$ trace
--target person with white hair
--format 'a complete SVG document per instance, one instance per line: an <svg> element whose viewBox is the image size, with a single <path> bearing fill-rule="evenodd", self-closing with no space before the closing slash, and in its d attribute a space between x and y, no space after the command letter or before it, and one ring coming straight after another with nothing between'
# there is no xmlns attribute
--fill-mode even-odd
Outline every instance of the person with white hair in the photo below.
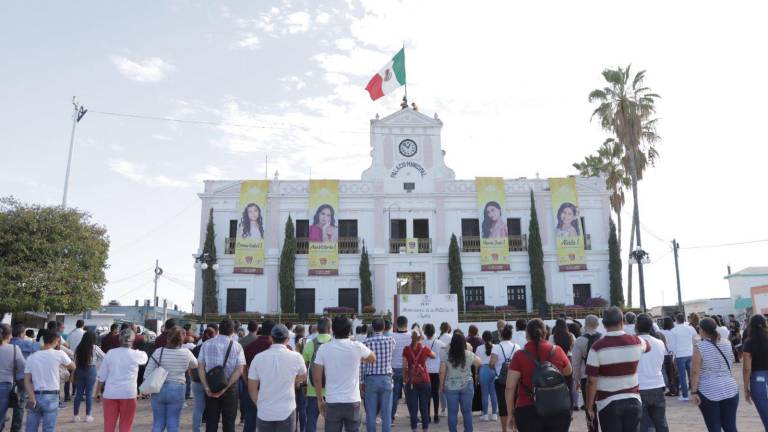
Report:
<svg viewBox="0 0 768 432"><path fill-rule="evenodd" d="M586 389L587 377L585 372L586 368L586 361L592 344L601 338L602 334L598 331L599 321L598 317L590 314L585 317L584 334L577 338L572 350L572 362L574 382L581 390L583 400L586 402ZM594 416L591 421L591 426L590 430L598 431L598 416ZM588 416L587 418L588 425L590 422Z"/></svg>

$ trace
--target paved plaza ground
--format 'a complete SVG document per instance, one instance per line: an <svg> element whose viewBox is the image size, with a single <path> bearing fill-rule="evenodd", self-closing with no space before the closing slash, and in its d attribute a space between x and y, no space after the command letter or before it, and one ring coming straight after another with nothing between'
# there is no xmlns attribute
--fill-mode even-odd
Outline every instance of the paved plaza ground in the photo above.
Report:
<svg viewBox="0 0 768 432"><path fill-rule="evenodd" d="M701 414L698 408L691 403L678 401L677 398L667 398L667 418L671 431L696 432L706 430ZM102 431L102 417L101 404L95 404L94 413L95 421L91 423L72 423L71 403L67 403L67 408L60 411L57 431L68 432ZM748 405L741 397L739 404L737 425L740 432L753 432L764 431L758 415L753 405ZM139 404L133 431L150 431L152 422L152 411L148 400L141 400ZM398 410L398 414L392 431L410 431L407 408L402 402ZM475 430L483 432L500 431L500 426L498 422L482 422L479 417L479 413L475 413L474 420ZM574 432L587 432L583 411L574 414L574 418L570 430ZM189 407L183 410L182 431L191 431L192 401L189 401ZM441 418L439 424L430 426L430 430L437 431L448 431L446 418ZM741 382L741 365L736 364L734 370L737 381ZM323 430L321 416L319 431ZM242 424L236 430L242 430Z"/></svg>

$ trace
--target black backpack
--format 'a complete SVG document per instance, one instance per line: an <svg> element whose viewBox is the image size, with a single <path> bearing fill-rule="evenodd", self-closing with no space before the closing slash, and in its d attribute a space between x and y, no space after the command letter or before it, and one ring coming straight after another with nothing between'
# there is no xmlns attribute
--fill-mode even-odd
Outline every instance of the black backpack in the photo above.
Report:
<svg viewBox="0 0 768 432"><path fill-rule="evenodd" d="M309 382L312 386L316 388L316 385L313 378L313 373L312 369L315 362L315 359L319 350L320 346L324 344L316 338L312 340L314 346L314 350L309 364L308 371L308 378ZM325 371L322 376L325 383Z"/></svg>
<svg viewBox="0 0 768 432"><path fill-rule="evenodd" d="M514 344L511 354L507 356L501 344L498 345L501 350L504 358L502 364L500 372L497 378L496 378L500 383L505 385L507 381L507 375L511 359L516 350Z"/></svg>
<svg viewBox="0 0 768 432"><path fill-rule="evenodd" d="M538 362L538 352L534 355L524 348L523 353L534 363L534 367L532 377L532 389L524 385L523 386L529 396L534 402L534 406L537 413L541 417L562 415L566 414L570 415L571 409L571 402L570 391L567 385L566 380L558 368L549 362L556 350L556 346L553 346L546 361Z"/></svg>
<svg viewBox="0 0 768 432"><path fill-rule="evenodd" d="M585 335L584 335L587 339L587 344L584 356L583 355L583 360L586 361L588 357L591 347L595 341L599 340L602 336L603 335L599 332L595 332L594 334L590 335L589 334Z"/></svg>

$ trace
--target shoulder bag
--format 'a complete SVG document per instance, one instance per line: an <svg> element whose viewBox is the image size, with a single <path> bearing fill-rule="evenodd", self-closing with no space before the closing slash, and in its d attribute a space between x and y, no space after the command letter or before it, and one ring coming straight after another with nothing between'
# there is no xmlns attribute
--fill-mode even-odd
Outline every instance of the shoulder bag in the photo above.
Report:
<svg viewBox="0 0 768 432"><path fill-rule="evenodd" d="M217 393L223 390L227 387L228 379L225 372L225 368L234 341L230 341L223 361L222 365L214 367L205 373L207 383L209 388L212 393Z"/></svg>
<svg viewBox="0 0 768 432"><path fill-rule="evenodd" d="M167 370L161 366L162 358L164 352L164 348L161 348L161 352L159 361L155 360L153 355L150 359L155 362L157 366L149 377L146 377L139 388L139 391L143 394L155 394L160 392L167 378L168 374Z"/></svg>

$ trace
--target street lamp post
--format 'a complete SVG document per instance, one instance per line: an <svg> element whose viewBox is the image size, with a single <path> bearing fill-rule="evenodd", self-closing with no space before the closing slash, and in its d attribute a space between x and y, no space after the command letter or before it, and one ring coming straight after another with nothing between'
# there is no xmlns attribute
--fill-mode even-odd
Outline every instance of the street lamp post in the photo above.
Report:
<svg viewBox="0 0 768 432"><path fill-rule="evenodd" d="M212 271L216 271L220 268L214 256L206 252L203 252L196 256L195 255L195 260L194 267L204 272L210 268ZM205 290L203 290L201 302L201 315L205 320L205 308L206 304L205 297ZM205 284L205 280L203 278L203 284Z"/></svg>
<svg viewBox="0 0 768 432"><path fill-rule="evenodd" d="M638 266L638 275L641 292L640 296L641 306L642 313L646 313L646 305L645 298L643 290L644 286L644 281L643 264L646 264L650 262L650 255L639 246L637 248L630 252L630 259L635 261Z"/></svg>

